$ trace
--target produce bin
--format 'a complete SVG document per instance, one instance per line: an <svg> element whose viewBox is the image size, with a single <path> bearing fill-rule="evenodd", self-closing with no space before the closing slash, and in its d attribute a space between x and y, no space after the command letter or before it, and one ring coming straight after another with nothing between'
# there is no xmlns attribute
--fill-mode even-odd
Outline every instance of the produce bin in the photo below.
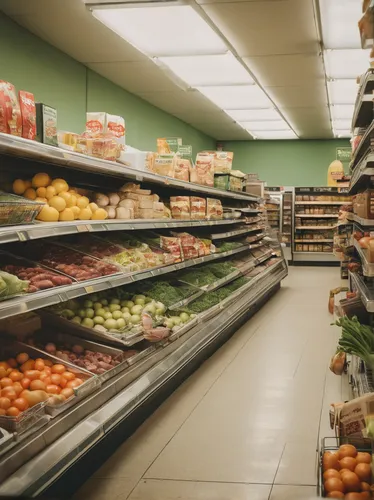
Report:
<svg viewBox="0 0 374 500"><path fill-rule="evenodd" d="M31 200L12 194L0 192L0 226L6 226L32 223L43 207L46 203Z"/></svg>
<svg viewBox="0 0 374 500"><path fill-rule="evenodd" d="M46 354L48 354L42 346L49 343L52 339L54 344L59 344L73 346L78 344L86 350L94 352L98 352L109 355L115 360L119 362L117 365L101 374L94 374L100 381L102 383L116 375L129 366L124 355L123 351L109 346L77 337L68 333L57 332L52 335L47 332L40 331L28 337L27 342L29 345L32 340L35 346ZM72 361L70 361L71 366L82 369ZM91 371L87 368L85 369L91 373ZM58 359L61 359L57 356Z"/></svg>

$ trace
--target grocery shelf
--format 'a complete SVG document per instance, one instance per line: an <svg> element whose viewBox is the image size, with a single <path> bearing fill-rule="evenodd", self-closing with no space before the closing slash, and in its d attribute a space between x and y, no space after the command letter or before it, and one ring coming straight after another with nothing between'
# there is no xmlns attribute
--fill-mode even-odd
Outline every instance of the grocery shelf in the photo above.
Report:
<svg viewBox="0 0 374 500"><path fill-rule="evenodd" d="M374 263L372 263L368 262L365 250L360 247L359 242L355 239L353 239L353 244L357 251L360 257L363 271L363 274L368 277L374 277Z"/></svg>
<svg viewBox="0 0 374 500"><path fill-rule="evenodd" d="M0 496L36 496L45 492L48 486L60 478L66 470L72 468L80 460L89 460L88 452L93 451L120 424L126 424L128 418L132 415L152 396L158 393L172 377L214 346L218 346L233 324L241 318L255 312L259 302L265 300L287 274L287 267L283 259L276 264L266 269L222 303L211 319L198 323L182 336L175 338L174 342L166 342L138 364L133 366L109 380L95 393L86 398L78 405L71 407L59 417L50 421L48 426L43 427L24 440L20 439L7 454L2 462L0 482Z"/></svg>
<svg viewBox="0 0 374 500"><path fill-rule="evenodd" d="M352 203L353 202L347 201L295 201L295 205L351 205Z"/></svg>
<svg viewBox="0 0 374 500"><path fill-rule="evenodd" d="M330 226L308 226L304 225L306 226L296 226L295 229L298 230L325 230L330 229L332 230L336 228L336 225Z"/></svg>
<svg viewBox="0 0 374 500"><path fill-rule="evenodd" d="M297 252L293 251L293 257L295 261L302 262L337 262L337 260L334 254L330 252Z"/></svg>
<svg viewBox="0 0 374 500"><path fill-rule="evenodd" d="M365 282L363 277L357 273L352 273L354 272L348 271L350 282L354 291L358 291L361 299L365 307L368 312L374 312L374 290L369 289L369 288Z"/></svg>
<svg viewBox="0 0 374 500"><path fill-rule="evenodd" d="M232 237L251 232L260 231L263 229L260 227L249 227L247 228L241 229L220 233L214 233L207 236L211 239L223 239Z"/></svg>
<svg viewBox="0 0 374 500"><path fill-rule="evenodd" d="M374 73L373 69L368 69L365 75L362 80L356 99L351 128L353 130L357 127L366 127L372 122L373 118L373 96L372 92L374 89Z"/></svg>
<svg viewBox="0 0 374 500"><path fill-rule="evenodd" d="M347 215L347 219L350 221L355 222L359 224L364 227L373 227L374 225L374 219L365 219L355 214L351 213L350 213L348 214Z"/></svg>
<svg viewBox="0 0 374 500"><path fill-rule="evenodd" d="M71 285L52 288L44 291L27 294L0 302L0 320L8 317L57 304L84 295L132 283L138 281L147 279L186 268L226 257L248 250L252 247L247 244L235 249L224 252L220 252L170 265L161 267L142 270L138 272L126 275L122 273L77 283Z"/></svg>
<svg viewBox="0 0 374 500"><path fill-rule="evenodd" d="M329 243L335 241L332 239L294 239L295 243Z"/></svg>
<svg viewBox="0 0 374 500"><path fill-rule="evenodd" d="M338 218L339 214L305 214L295 213L295 217L310 218Z"/></svg>
<svg viewBox="0 0 374 500"><path fill-rule="evenodd" d="M352 158L350 164L350 170L352 171L357 166L359 162L367 153L371 151L371 145L370 147L371 139L374 134L374 119L368 127L364 135L358 145L355 151L352 155Z"/></svg>
<svg viewBox="0 0 374 500"><path fill-rule="evenodd" d="M366 186L370 181L374 181L374 153L370 151L361 159L353 170L351 176L349 194L356 194L361 188Z"/></svg>
<svg viewBox="0 0 374 500"><path fill-rule="evenodd" d="M249 202L253 201L257 202L260 199L256 196L241 192L221 190L216 188L183 181L173 178L159 175L146 171L134 169L113 161L103 160L40 143L33 141L10 135L0 133L0 154L10 155L25 159L43 162L47 162L62 167L72 168L86 172L101 174L118 178L129 179L139 182L146 182L172 188L184 189L193 192L197 192L219 197L241 200Z"/></svg>
<svg viewBox="0 0 374 500"><path fill-rule="evenodd" d="M220 225L229 225L242 223L243 221L239 219L199 220L152 219L133 219L131 220L115 220L95 221L91 220L85 221L63 222L50 223L46 222L37 222L33 224L14 226L5 226L0 228L0 243L6 243L20 241L33 240L43 238L88 232L100 232L130 230L180 228L192 227L196 228L203 227L208 227Z"/></svg>

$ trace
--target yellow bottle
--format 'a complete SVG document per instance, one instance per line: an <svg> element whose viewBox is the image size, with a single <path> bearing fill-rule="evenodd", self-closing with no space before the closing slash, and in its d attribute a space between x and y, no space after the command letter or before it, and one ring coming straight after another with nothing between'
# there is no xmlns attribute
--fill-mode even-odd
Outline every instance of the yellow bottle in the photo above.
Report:
<svg viewBox="0 0 374 500"><path fill-rule="evenodd" d="M328 168L327 179L327 186L336 186L338 185L337 181L338 179L342 179L344 175L344 168L342 162L338 160L334 160L329 166Z"/></svg>

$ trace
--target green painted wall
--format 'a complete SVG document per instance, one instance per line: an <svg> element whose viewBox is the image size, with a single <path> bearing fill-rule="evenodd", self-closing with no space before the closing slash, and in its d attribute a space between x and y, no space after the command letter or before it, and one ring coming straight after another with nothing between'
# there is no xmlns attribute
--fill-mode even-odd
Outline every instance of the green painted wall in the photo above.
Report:
<svg viewBox="0 0 374 500"><path fill-rule="evenodd" d="M269 186L283 185L288 186L327 186L327 170L329 165L336 157L336 147L350 147L349 139L343 140L301 140L295 141L291 140L279 141L224 141L225 150L234 151L234 168L245 172L258 173L261 180L266 180Z"/></svg>
<svg viewBox="0 0 374 500"><path fill-rule="evenodd" d="M105 111L123 116L126 121L127 143L137 148L155 150L157 137L170 136L182 137L184 144L192 144L194 153L204 149L214 149L215 140L187 124L115 85L27 31L0 12L0 79L12 82L18 90L28 90L34 93L36 100L51 105L58 110L58 128L80 133L84 131L86 107L88 111Z"/></svg>

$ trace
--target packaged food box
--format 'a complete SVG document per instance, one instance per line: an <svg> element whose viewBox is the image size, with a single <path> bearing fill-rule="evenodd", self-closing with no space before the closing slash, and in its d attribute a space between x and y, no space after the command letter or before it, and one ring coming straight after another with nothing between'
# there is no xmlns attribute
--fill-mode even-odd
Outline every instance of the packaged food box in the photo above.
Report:
<svg viewBox="0 0 374 500"><path fill-rule="evenodd" d="M190 219L191 216L190 211L190 197L186 196L175 196L170 198L170 206L172 218L177 219Z"/></svg>
<svg viewBox="0 0 374 500"><path fill-rule="evenodd" d="M167 154L174 153L178 152L178 147L182 146L182 138L174 137L169 137L165 138L158 138L157 141L157 152L162 155Z"/></svg>
<svg viewBox="0 0 374 500"><path fill-rule="evenodd" d="M106 113L107 112L86 112L86 131L93 136L99 137L109 133L112 136L122 151L125 149L125 121L123 117Z"/></svg>
<svg viewBox="0 0 374 500"><path fill-rule="evenodd" d="M155 174L172 177L174 177L175 161L175 157L174 153L172 154L156 154L153 161L152 170Z"/></svg>
<svg viewBox="0 0 374 500"><path fill-rule="evenodd" d="M20 109L22 121L22 137L27 139L34 140L36 135L36 111L34 95L32 93L24 91L19 91L19 99Z"/></svg>
<svg viewBox="0 0 374 500"><path fill-rule="evenodd" d="M63 149L65 149L71 151L76 151L77 149L78 134L66 131L58 131L58 146Z"/></svg>
<svg viewBox="0 0 374 500"><path fill-rule="evenodd" d="M45 104L41 103L36 103L36 134L35 139L39 142L50 145L54 146L58 146L57 135L57 110Z"/></svg>
<svg viewBox="0 0 374 500"><path fill-rule="evenodd" d="M0 80L0 86L1 98L0 96L1 115L5 118L5 128L4 125L4 118L2 120L2 132L21 137L22 133L22 122L21 113L17 96L16 90L14 85L6 81Z"/></svg>
<svg viewBox="0 0 374 500"><path fill-rule="evenodd" d="M197 154L195 165L191 167L190 177L190 181L202 185L206 185L212 187L214 186L214 155L202 152Z"/></svg>
<svg viewBox="0 0 374 500"><path fill-rule="evenodd" d="M207 218L210 219L221 219L223 216L223 210L221 201L216 199L207 198Z"/></svg>
<svg viewBox="0 0 374 500"><path fill-rule="evenodd" d="M227 174L219 174L215 173L214 176L214 187L218 189L225 190L229 190L229 175Z"/></svg>
<svg viewBox="0 0 374 500"><path fill-rule="evenodd" d="M190 171L191 167L191 163L189 159L183 159L177 155L176 156L174 172L174 178L177 179L187 182L189 182Z"/></svg>
<svg viewBox="0 0 374 500"><path fill-rule="evenodd" d="M199 197L191 196L190 199L190 205L191 219L194 220L202 220L206 219L206 199Z"/></svg>
<svg viewBox="0 0 374 500"><path fill-rule="evenodd" d="M234 153L226 151L206 151L206 153L214 155L214 173L230 173L232 166L233 159Z"/></svg>
<svg viewBox="0 0 374 500"><path fill-rule="evenodd" d="M173 255L174 259L174 262L181 262L183 259L183 257L180 238L174 237L160 236L160 247L164 250L168 252Z"/></svg>
<svg viewBox="0 0 374 500"><path fill-rule="evenodd" d="M368 189L362 193L358 193L353 200L353 209L354 213L360 217L367 219L374 219L374 189Z"/></svg>
<svg viewBox="0 0 374 500"><path fill-rule="evenodd" d="M238 170L232 170L229 175L229 190L232 191L242 191L243 189L245 174Z"/></svg>

